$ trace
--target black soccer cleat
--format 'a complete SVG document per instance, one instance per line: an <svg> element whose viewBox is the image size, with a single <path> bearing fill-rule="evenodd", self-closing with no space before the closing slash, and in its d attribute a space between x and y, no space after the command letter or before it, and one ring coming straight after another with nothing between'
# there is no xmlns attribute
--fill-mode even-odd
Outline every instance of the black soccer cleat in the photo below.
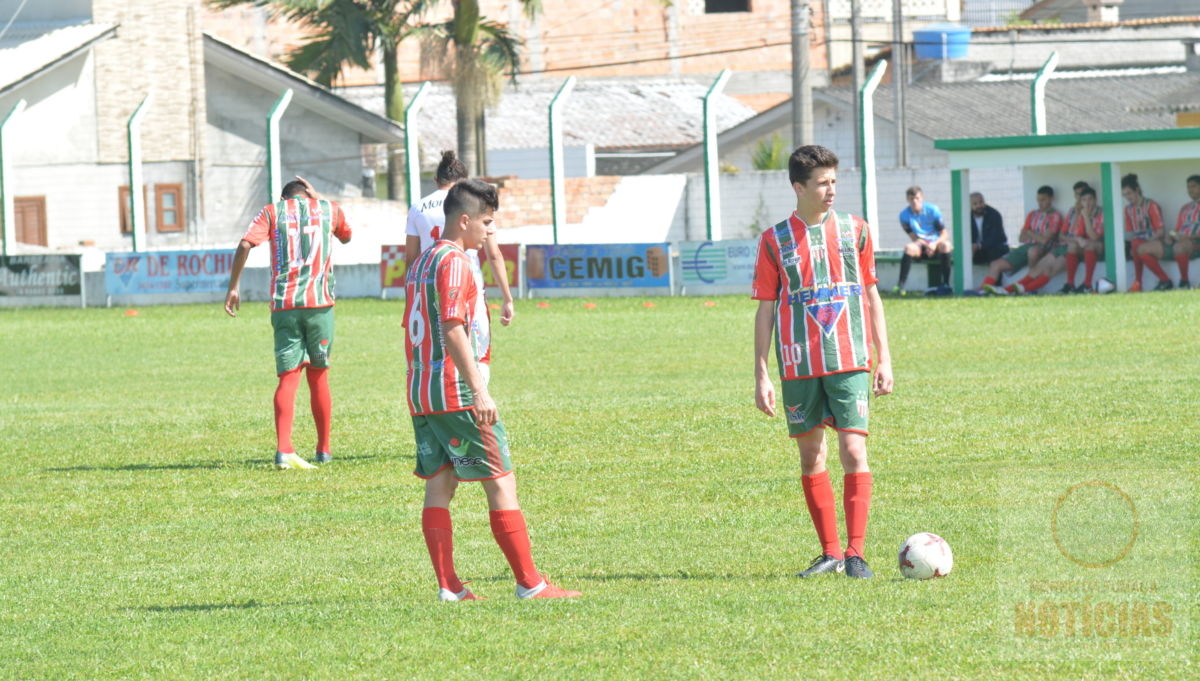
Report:
<svg viewBox="0 0 1200 681"><path fill-rule="evenodd" d="M315 460L317 464L327 464L332 462L333 458L331 454L326 452L317 452L315 455Z"/></svg>
<svg viewBox="0 0 1200 681"><path fill-rule="evenodd" d="M1174 288L1174 284L1169 280L1161 280L1155 287L1154 291L1165 291L1170 290Z"/></svg>
<svg viewBox="0 0 1200 681"><path fill-rule="evenodd" d="M844 568L844 562L830 555L822 555L815 558L810 564L809 568L798 574L797 577L806 578L825 573L835 573L842 572Z"/></svg>
<svg viewBox="0 0 1200 681"><path fill-rule="evenodd" d="M847 556L844 561L844 565L845 575L849 577L866 579L874 577L873 573L869 568L866 561L862 557L856 556Z"/></svg>
<svg viewBox="0 0 1200 681"><path fill-rule="evenodd" d="M1177 286L1178 289L1183 290L1191 289L1193 287L1187 279L1181 279Z"/></svg>
<svg viewBox="0 0 1200 681"><path fill-rule="evenodd" d="M1080 294L1087 294L1094 293L1092 286L1086 284L1082 284L1075 289L1075 293Z"/></svg>
<svg viewBox="0 0 1200 681"><path fill-rule="evenodd" d="M1070 284L1064 284L1062 288L1060 289L1058 293L1063 295L1070 294L1075 292L1075 288Z"/></svg>

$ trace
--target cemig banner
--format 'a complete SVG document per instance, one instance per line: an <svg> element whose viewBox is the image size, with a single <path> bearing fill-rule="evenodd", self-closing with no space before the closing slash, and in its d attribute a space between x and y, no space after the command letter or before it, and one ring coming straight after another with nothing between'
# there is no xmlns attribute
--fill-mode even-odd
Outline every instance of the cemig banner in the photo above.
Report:
<svg viewBox="0 0 1200 681"><path fill-rule="evenodd" d="M82 286L81 256L77 255L24 255L0 256L0 296L81 296Z"/></svg>
<svg viewBox="0 0 1200 681"><path fill-rule="evenodd" d="M530 245L526 250L526 278L529 288L605 288L670 287L670 256L669 243L665 243L609 244Z"/></svg>
<svg viewBox="0 0 1200 681"><path fill-rule="evenodd" d="M407 248L403 245L382 245L381 250L381 287L386 288L403 288L406 274L405 253ZM514 291L518 287L520 278L520 246L516 244L500 244L499 249L503 259L509 285ZM499 287L499 279L493 265L487 256L486 249L480 249L478 253L481 260L481 269L486 287Z"/></svg>
<svg viewBox="0 0 1200 681"><path fill-rule="evenodd" d="M200 250L196 251L184 251L125 253L106 253L105 282L107 296L121 295L224 292L228 286L235 252L231 250Z"/></svg>
<svg viewBox="0 0 1200 681"><path fill-rule="evenodd" d="M756 240L750 239L719 241L683 242L678 245L680 252L681 279L684 286L727 285L748 285L753 281L757 244Z"/></svg>

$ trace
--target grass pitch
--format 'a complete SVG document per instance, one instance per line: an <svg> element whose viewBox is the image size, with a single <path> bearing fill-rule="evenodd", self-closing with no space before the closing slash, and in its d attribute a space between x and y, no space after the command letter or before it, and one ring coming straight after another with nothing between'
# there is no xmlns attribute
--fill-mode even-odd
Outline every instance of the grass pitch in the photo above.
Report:
<svg viewBox="0 0 1200 681"><path fill-rule="evenodd" d="M505 561L490 535L483 492L474 484L461 487L454 509L458 571L487 602L440 604L420 529L421 482L412 476L412 430L403 399L402 303L352 299L339 302L333 373L335 464L314 472L271 470L273 369L268 314L258 303L229 320L218 305L144 308L134 317L121 310L0 310L3 335L0 484L0 679L749 679L926 677L936 679L1195 679L1195 507L1198 293L887 301L897 392L873 403L870 456L876 484L866 549L876 580L793 578L819 550L800 491L797 455L781 419L768 420L753 408L751 347L753 302L743 299L643 299L555 300L544 308L522 301L513 327L496 329L493 390L508 430L539 569L586 597L572 602L517 602ZM1123 662L1090 660L1065 638L1040 662L1021 661L1001 586L1014 562L1050 562L1055 556L1002 554L998 548L1016 503L1005 491L1026 471L1047 468L1084 480L1126 469L1183 481L1168 508L1187 529L1171 545L1134 545L1139 556L1167 556L1186 588L1163 596L1174 603L1175 648ZM904 582L895 569L895 550L918 530L941 533L955 549L956 570L943 580ZM302 386L297 407L297 451L312 454L313 433ZM840 468L831 455L831 474L840 501Z"/></svg>

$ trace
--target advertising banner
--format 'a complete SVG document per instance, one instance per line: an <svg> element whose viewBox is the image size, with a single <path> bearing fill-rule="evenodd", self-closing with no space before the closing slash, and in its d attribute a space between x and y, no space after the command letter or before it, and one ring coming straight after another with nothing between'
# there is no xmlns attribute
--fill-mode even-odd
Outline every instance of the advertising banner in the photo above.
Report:
<svg viewBox="0 0 1200 681"><path fill-rule="evenodd" d="M11 297L76 296L81 295L82 287L81 255L56 255L24 255L0 256L0 296Z"/></svg>
<svg viewBox="0 0 1200 681"><path fill-rule="evenodd" d="M642 243L638 244L609 244L531 245L526 248L526 279L529 288L621 288L670 287L670 252L668 243Z"/></svg>
<svg viewBox="0 0 1200 681"><path fill-rule="evenodd" d="M686 242L678 244L680 251L681 283L686 287L743 285L748 287L752 281L755 263L757 242L752 239L738 240Z"/></svg>
<svg viewBox="0 0 1200 681"><path fill-rule="evenodd" d="M382 245L381 250L381 260L380 267L382 288L403 288L405 277L405 245ZM520 246L516 244L500 244L499 248L505 262L509 286L515 292L520 282ZM499 287L499 279L484 249L480 249L479 253L484 281L486 287Z"/></svg>
<svg viewBox="0 0 1200 681"><path fill-rule="evenodd" d="M106 253L105 282L107 296L148 294L201 293L223 292L227 290L234 257L234 250L197 250L187 251L124 253Z"/></svg>

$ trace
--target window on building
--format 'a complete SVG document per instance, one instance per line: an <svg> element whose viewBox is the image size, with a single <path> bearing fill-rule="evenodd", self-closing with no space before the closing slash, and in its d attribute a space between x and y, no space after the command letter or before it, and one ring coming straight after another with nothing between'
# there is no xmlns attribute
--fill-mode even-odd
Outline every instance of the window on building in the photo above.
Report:
<svg viewBox="0 0 1200 681"><path fill-rule="evenodd" d="M704 0L705 13L710 13L750 12L750 0Z"/></svg>
<svg viewBox="0 0 1200 681"><path fill-rule="evenodd" d="M120 233L123 235L131 234L132 230L131 225L131 213L129 185L123 185L119 187L119 201ZM144 206L149 206L147 188L143 185L143 194Z"/></svg>
<svg viewBox="0 0 1200 681"><path fill-rule="evenodd" d="M181 184L156 184L155 189L156 224L158 232L179 232L184 231L185 227L183 199L183 188Z"/></svg>

